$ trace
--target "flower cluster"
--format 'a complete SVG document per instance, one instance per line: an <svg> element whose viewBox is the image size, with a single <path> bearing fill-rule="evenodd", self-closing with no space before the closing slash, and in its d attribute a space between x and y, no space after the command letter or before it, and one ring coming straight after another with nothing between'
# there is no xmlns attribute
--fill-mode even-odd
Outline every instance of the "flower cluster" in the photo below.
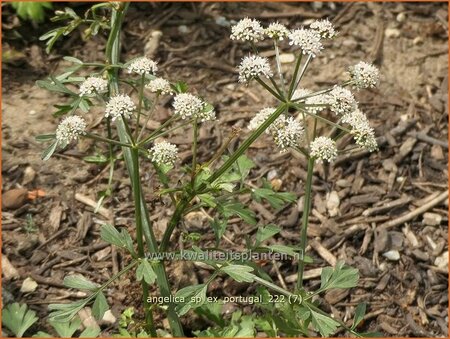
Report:
<svg viewBox="0 0 450 339"><path fill-rule="evenodd" d="M104 93L108 91L108 84L107 80L98 77L90 76L81 83L79 90L80 96L84 96L91 95L96 93L101 94L99 93Z"/></svg>
<svg viewBox="0 0 450 339"><path fill-rule="evenodd" d="M313 22L310 24L310 28L317 31L320 35L321 37L326 39L330 39L334 38L337 34L331 22L327 19L323 20L317 20Z"/></svg>
<svg viewBox="0 0 450 339"><path fill-rule="evenodd" d="M321 41L321 35L317 30L300 28L302 29L297 29L290 32L289 37L290 40L289 45L299 46L301 49L303 54L305 55L307 54L314 57L320 53L323 48Z"/></svg>
<svg viewBox="0 0 450 339"><path fill-rule="evenodd" d="M335 141L328 137L321 136L314 139L310 144L310 154L311 156L319 159L326 160L329 162L333 161L337 156L337 149Z"/></svg>
<svg viewBox="0 0 450 339"><path fill-rule="evenodd" d="M270 38L274 39L275 40L284 40L284 38L288 36L289 32L289 30L283 25L277 22L273 23L272 23L264 30L266 35Z"/></svg>
<svg viewBox="0 0 450 339"><path fill-rule="evenodd" d="M309 96L313 93L310 89L300 88L295 90L292 96L292 100L295 100L300 102L304 102L306 106L305 109L312 114L316 114L326 108L329 104L330 99L327 94L320 94ZM305 99L298 100L303 97Z"/></svg>
<svg viewBox="0 0 450 339"><path fill-rule="evenodd" d="M178 157L178 150L175 145L165 141L160 142L155 144L150 150L150 156L152 161L159 165L173 165Z"/></svg>
<svg viewBox="0 0 450 339"><path fill-rule="evenodd" d="M82 117L78 116L69 116L64 118L57 128L56 133L56 140L62 144L66 144L72 141L78 139L78 136L83 135L85 132L87 125L85 121Z"/></svg>
<svg viewBox="0 0 450 339"><path fill-rule="evenodd" d="M125 118L130 118L133 112L136 108L136 106L132 100L128 95L120 94L113 97L112 96L106 106L105 113L105 117L110 117L112 121L113 121L122 116Z"/></svg>
<svg viewBox="0 0 450 339"><path fill-rule="evenodd" d="M162 78L156 78L152 80L145 86L150 90L150 91L156 93L164 95L169 94L173 94L173 91L168 81Z"/></svg>
<svg viewBox="0 0 450 339"><path fill-rule="evenodd" d="M286 117L285 115L281 115L267 128L266 133L271 134L274 141L281 149L282 153L290 147L297 146L299 142L304 136L304 127L292 117ZM262 108L249 123L248 128L250 130L256 130L263 123L275 112L275 108Z"/></svg>
<svg viewBox="0 0 450 339"><path fill-rule="evenodd" d="M239 66L239 82L246 83L254 78L262 76L269 78L273 75L267 58L262 57L255 55L251 55L244 58Z"/></svg>
<svg viewBox="0 0 450 339"><path fill-rule="evenodd" d="M329 102L331 111L338 115L342 115L346 114L351 113L357 109L358 104L350 90L344 88L339 86L335 86L330 92L328 96L329 98Z"/></svg>
<svg viewBox="0 0 450 339"><path fill-rule="evenodd" d="M355 87L360 89L367 88L372 88L376 86L379 80L379 71L376 67L371 64L361 61L359 63L349 68L349 71L351 78L354 82Z"/></svg>
<svg viewBox="0 0 450 339"><path fill-rule="evenodd" d="M237 40L255 42L260 41L258 40L263 40L264 36L264 30L259 21L252 19L248 18L244 18L231 28L232 32L230 38L233 40Z"/></svg>
<svg viewBox="0 0 450 339"><path fill-rule="evenodd" d="M377 150L378 147L373 128L371 127L367 116L358 109L351 113L344 115L341 122L349 124L352 127L351 134L353 134L356 144L367 149L367 150L371 152Z"/></svg>
<svg viewBox="0 0 450 339"><path fill-rule="evenodd" d="M158 69L157 64L156 62L146 57L141 57L132 61L128 67L128 72L131 73L136 73L141 75L148 74L154 74L156 73Z"/></svg>
<svg viewBox="0 0 450 339"><path fill-rule="evenodd" d="M198 97L188 93L182 93L175 96L173 104L174 112L176 115L180 115L184 119L194 117L198 118L202 122L216 119L214 109Z"/></svg>

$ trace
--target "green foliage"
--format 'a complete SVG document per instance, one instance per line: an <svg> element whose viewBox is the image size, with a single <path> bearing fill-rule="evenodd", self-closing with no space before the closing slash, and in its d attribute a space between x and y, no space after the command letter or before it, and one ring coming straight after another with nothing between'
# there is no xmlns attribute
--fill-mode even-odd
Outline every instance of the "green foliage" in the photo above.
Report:
<svg viewBox="0 0 450 339"><path fill-rule="evenodd" d="M356 286L359 279L359 275L358 270L344 265L346 264L342 261L339 261L334 268L328 267L322 269L321 278L321 282L320 291L324 291L329 289L338 288L351 288Z"/></svg>
<svg viewBox="0 0 450 339"><path fill-rule="evenodd" d="M105 313L109 308L106 298L102 292L99 292L96 297L92 307L92 313L96 319L102 319Z"/></svg>
<svg viewBox="0 0 450 339"><path fill-rule="evenodd" d="M366 304L364 303L360 303L355 310L355 314L352 326L350 327L354 330L363 319L366 312Z"/></svg>
<svg viewBox="0 0 450 339"><path fill-rule="evenodd" d="M156 279L156 275L150 263L145 259L143 259L137 268L136 273L136 277L138 281L140 281L145 280L148 284L152 284L154 283Z"/></svg>
<svg viewBox="0 0 450 339"><path fill-rule="evenodd" d="M108 224L102 225L100 233L101 237L104 241L114 245L120 248L127 249L133 256L137 256L134 250L133 241L129 233L123 228L120 233L114 226Z"/></svg>
<svg viewBox="0 0 450 339"><path fill-rule="evenodd" d="M188 286L177 291L175 295L176 298L180 298L184 299L184 302L179 303L176 308L177 312L180 316L186 314L190 309L200 307L205 303L206 299L206 295L208 284L200 284L196 285Z"/></svg>
<svg viewBox="0 0 450 339"><path fill-rule="evenodd" d="M245 222L251 225L256 225L255 213L251 210L245 207L242 203L234 201L230 201L222 203L219 207L219 210L223 217L227 219L234 215L238 216Z"/></svg>
<svg viewBox="0 0 450 339"><path fill-rule="evenodd" d="M259 227L256 234L256 238L255 242L254 247L258 247L261 243L279 233L281 230L278 226L271 224L261 227Z"/></svg>
<svg viewBox="0 0 450 339"><path fill-rule="evenodd" d="M238 282L253 282L254 280L255 275L249 272L253 272L254 270L253 268L245 265L237 265L233 264L227 266L221 267L221 271L226 273L227 274L232 278Z"/></svg>
<svg viewBox="0 0 450 339"><path fill-rule="evenodd" d="M229 324L225 326L220 327L212 328L202 331L194 331L194 333L198 338L205 337L237 338L254 337L256 333L254 317L249 315L242 315L242 311L237 311L233 313L232 318Z"/></svg>
<svg viewBox="0 0 450 339"><path fill-rule="evenodd" d="M98 289L99 285L96 284L88 280L88 279L81 275L75 274L77 275L73 275L67 276L65 277L63 282L66 287L71 288L82 290L96 291Z"/></svg>
<svg viewBox="0 0 450 339"><path fill-rule="evenodd" d="M316 311L311 311L312 324L320 333L323 337L328 337L336 331L340 324L335 320L328 316L315 312Z"/></svg>
<svg viewBox="0 0 450 339"><path fill-rule="evenodd" d="M61 338L71 338L74 334L80 327L81 323L80 317L76 317L70 321L65 322L55 321L49 320L49 322Z"/></svg>
<svg viewBox="0 0 450 339"><path fill-rule="evenodd" d="M51 9L53 5L49 2L42 2L29 1L25 2L10 2L11 6L16 10L18 16L22 19L31 21L35 23L40 23L44 21L45 17L45 9Z"/></svg>
<svg viewBox="0 0 450 339"><path fill-rule="evenodd" d="M280 209L287 203L293 203L296 199L296 195L288 192L278 192L273 190L270 184L265 181L263 187L264 188L257 188L252 191L253 196L256 201L260 202L263 200L265 200L270 204L272 208Z"/></svg>
<svg viewBox="0 0 450 339"><path fill-rule="evenodd" d="M35 311L29 310L26 304L13 303L8 305L2 309L2 324L12 332L14 333L16 337L22 337L25 332L38 320L38 318Z"/></svg>

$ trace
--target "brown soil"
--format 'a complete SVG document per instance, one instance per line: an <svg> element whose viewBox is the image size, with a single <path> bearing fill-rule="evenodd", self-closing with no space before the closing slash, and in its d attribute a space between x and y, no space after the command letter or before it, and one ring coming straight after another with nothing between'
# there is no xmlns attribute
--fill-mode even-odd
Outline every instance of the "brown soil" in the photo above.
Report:
<svg viewBox="0 0 450 339"><path fill-rule="evenodd" d="M448 203L446 199L413 217L387 228L379 227L421 207L447 189L448 90L447 7L445 3L325 4L319 10L310 4L282 3L133 3L125 22L123 61L143 54L153 30L161 30L162 36L155 55L163 74L172 80L184 80L196 92L216 106L219 122L201 129L200 162L209 159L235 127L241 128L240 141L246 137L245 125L259 109L273 104L256 85L238 86L235 67L248 50L229 40L229 28L218 25L222 17L229 20L255 16L265 23L276 20L293 27L313 18L329 17L341 33L312 64L304 81L304 88L321 88L346 79L344 69L362 59L380 66L382 77L379 88L356 93L361 108L370 118L381 143L380 153L343 155L331 166L317 165L314 184L313 214L311 218L309 255L315 260L306 270L327 266L329 260L341 259L360 270L361 280L350 292L330 292L320 299L323 308L345 321L351 319L355 306L362 300L369 305L361 331L379 331L388 336L448 336L448 275L447 271L448 253ZM105 36L82 42L79 31L58 45L49 57L29 26L12 24L14 19L5 19L3 49L19 51L22 55L3 64L2 112L3 192L16 188L45 191L45 196L27 202L17 209L2 211L2 253L19 272L17 279L3 279L3 304L14 301L25 302L45 318L48 303L75 300L81 296L62 287L62 280L69 272L78 272L97 282L103 282L127 263L127 257L101 242L98 228L107 219L74 197L78 194L94 199L107 185L107 170L84 162L82 158L104 149L85 140L44 162L39 158L44 146L34 140L34 136L53 131L58 120L52 117L53 106L66 100L35 86L34 82L67 66L61 55L70 55L89 61L102 61ZM261 137L247 153L258 166L251 174L253 184L261 177L279 178L282 190L295 192L301 201L307 168L304 159L292 153L279 154L268 137ZM113 213L115 226L126 226L133 233L133 204L125 168L120 164L115 173L114 197L106 201L104 207ZM299 232L297 203L276 213L266 205L252 203L261 224L274 223L284 227L277 243L296 243ZM154 197L155 186L150 166L144 164L143 179L156 234L160 237L170 215L170 202ZM131 275L108 290L108 300L116 317L127 306L140 307L139 288ZM184 263L171 263L169 270L174 289L202 281L210 273ZM232 218L225 234L235 249L243 249L244 235L254 234L255 228ZM211 295L246 295L254 290L221 277L207 292ZM188 129L171 136L171 141L179 146L183 163L190 164L190 133ZM194 222L195 215L185 221L186 230L202 233L202 245L212 245L215 237L205 223ZM297 266L291 262L281 262L279 268L285 284L292 288ZM30 293L19 292L24 279L30 276L38 282L38 288ZM330 193L339 195L340 203L335 217L327 207ZM168 118L170 104L166 101L157 112L155 124ZM208 327L201 320L188 318L183 319L192 330ZM398 250L400 260L389 260L382 254ZM93 123L99 119L101 111L93 111L87 118ZM319 277L308 279L307 288L317 288ZM250 306L227 305L228 312L240 306L246 312L253 312ZM281 283L272 265L265 265L276 282ZM12 39L14 31L21 32L26 40ZM110 334L112 327L104 326L104 335ZM238 146L237 141L229 146L230 152ZM269 44L261 50L271 52Z"/></svg>

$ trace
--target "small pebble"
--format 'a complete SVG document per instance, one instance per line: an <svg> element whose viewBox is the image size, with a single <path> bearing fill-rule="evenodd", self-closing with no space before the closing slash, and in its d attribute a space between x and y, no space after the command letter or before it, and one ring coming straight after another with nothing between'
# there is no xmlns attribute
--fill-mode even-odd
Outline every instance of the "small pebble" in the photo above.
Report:
<svg viewBox="0 0 450 339"><path fill-rule="evenodd" d="M21 287L20 290L22 293L26 293L33 292L35 291L38 285L36 281L29 277L27 277L23 282Z"/></svg>
<svg viewBox="0 0 450 339"><path fill-rule="evenodd" d="M441 268L445 268L448 267L449 254L448 252L444 252L442 255L436 258L434 263L437 267Z"/></svg>
<svg viewBox="0 0 450 339"><path fill-rule="evenodd" d="M439 226L442 220L442 216L438 214L434 213L426 212L428 213L424 213L422 222L424 225L433 226Z"/></svg>
<svg viewBox="0 0 450 339"><path fill-rule="evenodd" d="M403 12L402 12L398 14L396 18L397 21L401 23L403 23L406 19L406 14Z"/></svg>
<svg viewBox="0 0 450 339"><path fill-rule="evenodd" d="M415 38L414 37L413 44L415 45L419 45L423 43L423 39L419 36Z"/></svg>
<svg viewBox="0 0 450 339"><path fill-rule="evenodd" d="M391 250L382 254L384 257L392 261L398 261L400 258L400 253L396 250Z"/></svg>
<svg viewBox="0 0 450 339"><path fill-rule="evenodd" d="M400 35L400 30L399 30L395 28L387 28L385 31L385 36L388 38L398 38Z"/></svg>
<svg viewBox="0 0 450 339"><path fill-rule="evenodd" d="M291 53L282 53L284 54L280 54L280 61L282 64L293 63L295 60L295 55Z"/></svg>

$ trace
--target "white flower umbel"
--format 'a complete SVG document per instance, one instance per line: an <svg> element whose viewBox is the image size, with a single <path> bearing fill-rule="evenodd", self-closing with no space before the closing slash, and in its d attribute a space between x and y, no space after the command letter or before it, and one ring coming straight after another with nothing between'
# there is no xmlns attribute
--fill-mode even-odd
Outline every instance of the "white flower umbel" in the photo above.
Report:
<svg viewBox="0 0 450 339"><path fill-rule="evenodd" d="M299 46L301 49L303 54L308 54L314 57L320 53L323 48L321 41L321 36L318 31L311 29L307 29L301 28L303 29L299 29L291 31L289 35L290 42L289 43L290 45Z"/></svg>
<svg viewBox="0 0 450 339"><path fill-rule="evenodd" d="M244 83L248 82L254 78L263 76L268 78L272 76L273 74L270 67L268 59L266 58L255 55L251 55L243 58L241 63L238 68L239 72L239 82Z"/></svg>
<svg viewBox="0 0 450 339"><path fill-rule="evenodd" d="M112 121L116 120L118 117L122 116L125 118L130 118L133 112L136 108L136 106L132 100L128 95L123 94L119 94L119 95L112 97L106 105L105 113L105 117L110 117Z"/></svg>
<svg viewBox="0 0 450 339"><path fill-rule="evenodd" d="M232 33L230 37L233 40L256 42L260 40L263 40L264 36L264 30L259 21L253 19L247 18L243 18L245 19L240 20L237 24L231 27L231 31Z"/></svg>
<svg viewBox="0 0 450 339"><path fill-rule="evenodd" d="M77 140L79 136L84 134L86 129L87 125L85 121L82 117L78 116L69 116L64 118L58 126L56 132L56 137L57 141L63 144L67 144L73 140Z"/></svg>
<svg viewBox="0 0 450 339"><path fill-rule="evenodd" d="M208 109L209 105L206 104L203 100L198 97L188 93L182 93L175 96L173 104L174 112L176 115L180 115L184 119L194 117L198 118L202 122L215 119L215 112L213 108Z"/></svg>
<svg viewBox="0 0 450 339"><path fill-rule="evenodd" d="M178 149L175 145L165 141L161 141L163 142L155 143L154 146L150 150L151 161L159 165L173 165L178 157Z"/></svg>
<svg viewBox="0 0 450 339"><path fill-rule="evenodd" d="M108 90L108 84L107 80L97 77L93 76L89 77L81 83L79 90L80 96L85 96L94 94L98 93L98 94L107 92Z"/></svg>
<svg viewBox="0 0 450 339"><path fill-rule="evenodd" d="M327 19L323 20L317 20L313 22L310 24L310 28L317 31L320 35L321 37L326 39L330 39L334 38L337 34L331 22Z"/></svg>
<svg viewBox="0 0 450 339"><path fill-rule="evenodd" d="M326 160L329 162L333 161L337 156L337 149L335 141L328 137L322 136L314 139L310 144L310 154L311 156L319 159Z"/></svg>
<svg viewBox="0 0 450 339"><path fill-rule="evenodd" d="M170 85L169 81L166 80L162 78L157 77L149 82L146 86L151 92L160 94L164 95L169 94L173 94L173 91Z"/></svg>
<svg viewBox="0 0 450 339"><path fill-rule="evenodd" d="M338 115L342 115L350 113L356 110L358 106L358 104L350 90L339 86L335 86L329 93L329 102L331 111Z"/></svg>
<svg viewBox="0 0 450 339"><path fill-rule="evenodd" d="M269 132L272 136L275 143L281 148L281 152L285 152L290 147L294 147L298 145L299 141L303 138L304 134L304 129L303 125L298 122L292 117L287 117L281 114L269 128Z"/></svg>
<svg viewBox="0 0 450 339"><path fill-rule="evenodd" d="M354 82L354 86L359 89L376 87L379 80L379 71L376 67L371 64L361 61L359 63L349 68L349 71L351 78Z"/></svg>
<svg viewBox="0 0 450 339"><path fill-rule="evenodd" d="M273 23L272 23L264 30L266 35L270 38L276 40L284 40L284 38L288 36L289 32L289 30L283 25L277 22Z"/></svg>
<svg viewBox="0 0 450 339"><path fill-rule="evenodd" d="M357 109L354 112L344 115L341 122L349 124L352 128L351 133L354 137L356 144L366 149L371 152L377 150L378 148L377 142L375 137L375 133L373 129L370 125L369 121L366 115Z"/></svg>
<svg viewBox="0 0 450 339"><path fill-rule="evenodd" d="M251 130L256 130L263 122L267 120L268 117L272 114L273 114L276 109L272 107L268 108L264 108L259 111L251 120L248 125L248 129ZM268 131L266 128L266 133L268 133Z"/></svg>
<svg viewBox="0 0 450 339"><path fill-rule="evenodd" d="M157 64L156 62L146 57L140 57L131 62L129 66L128 67L128 73L136 73L141 75L148 74L154 74L156 73L158 69Z"/></svg>

